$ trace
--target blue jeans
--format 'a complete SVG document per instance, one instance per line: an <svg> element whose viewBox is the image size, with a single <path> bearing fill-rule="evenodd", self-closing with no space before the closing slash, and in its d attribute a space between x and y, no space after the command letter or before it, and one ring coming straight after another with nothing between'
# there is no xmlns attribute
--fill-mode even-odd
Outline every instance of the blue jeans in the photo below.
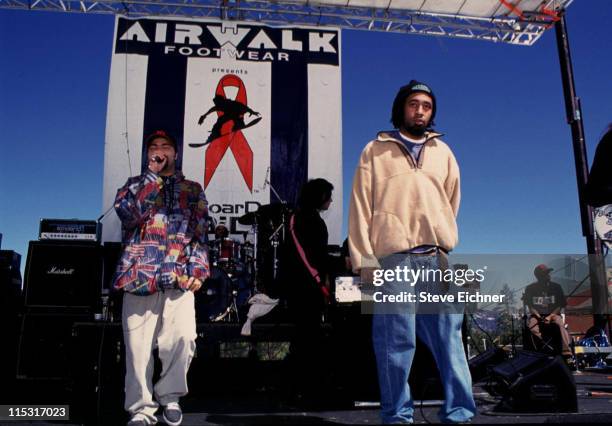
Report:
<svg viewBox="0 0 612 426"><path fill-rule="evenodd" d="M374 307L373 324L373 344L376 358L381 399L381 419L383 423L413 423L413 403L408 382L409 374L415 351L416 335L428 346L434 357L439 370L445 394L445 401L438 415L442 422L450 423L467 421L477 413L473 397L471 376L462 344L461 333L462 315L454 313L437 313L417 314L418 304L395 304L391 311L385 308L384 313ZM394 255L381 259L381 268L386 269L394 269L398 266L417 270L422 268L437 269L439 265L439 256L406 255ZM404 283L386 282L386 292L405 291L417 292L426 289L432 289L437 283L428 283L418 282L412 289Z"/></svg>

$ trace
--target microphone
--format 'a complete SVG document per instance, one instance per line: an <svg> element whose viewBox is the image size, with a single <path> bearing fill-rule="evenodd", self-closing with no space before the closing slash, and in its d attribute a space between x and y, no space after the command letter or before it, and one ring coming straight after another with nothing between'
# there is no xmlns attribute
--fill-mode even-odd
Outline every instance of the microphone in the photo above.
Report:
<svg viewBox="0 0 612 426"><path fill-rule="evenodd" d="M163 162L163 158L159 157L161 156L155 155L150 159L153 161L157 163L161 163Z"/></svg>

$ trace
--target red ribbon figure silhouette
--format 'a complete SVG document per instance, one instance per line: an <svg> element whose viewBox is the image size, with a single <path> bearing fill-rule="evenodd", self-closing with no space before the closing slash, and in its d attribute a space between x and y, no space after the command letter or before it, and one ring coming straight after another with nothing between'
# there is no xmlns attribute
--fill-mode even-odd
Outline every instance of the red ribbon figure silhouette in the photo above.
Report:
<svg viewBox="0 0 612 426"><path fill-rule="evenodd" d="M218 118L207 141L203 144L189 144L194 147L210 144L205 153L205 167L204 186L207 187L222 159L229 147L232 152L247 186L252 193L253 183L253 152L241 130L251 126L262 120L260 116L246 125L244 121L244 114L255 115L260 115L248 107L246 89L244 83L239 77L230 74L222 77L217 86L214 101L215 105L207 113L200 117L199 124L203 122L207 115L216 110ZM225 92L225 87L238 87L238 92L235 100L227 99Z"/></svg>

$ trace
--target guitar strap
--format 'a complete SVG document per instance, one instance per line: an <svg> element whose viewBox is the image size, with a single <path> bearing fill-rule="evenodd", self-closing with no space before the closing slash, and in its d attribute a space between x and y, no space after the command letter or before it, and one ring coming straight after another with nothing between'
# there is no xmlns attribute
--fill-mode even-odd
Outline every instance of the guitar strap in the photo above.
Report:
<svg viewBox="0 0 612 426"><path fill-rule="evenodd" d="M289 228L296 248L301 259L303 263L313 278L319 286L320 290L327 299L330 296L329 291L321 281L321 278L318 272L310 263L307 258L304 250L302 246L296 236L294 228L295 218L295 214L293 214L290 219L290 224Z"/></svg>

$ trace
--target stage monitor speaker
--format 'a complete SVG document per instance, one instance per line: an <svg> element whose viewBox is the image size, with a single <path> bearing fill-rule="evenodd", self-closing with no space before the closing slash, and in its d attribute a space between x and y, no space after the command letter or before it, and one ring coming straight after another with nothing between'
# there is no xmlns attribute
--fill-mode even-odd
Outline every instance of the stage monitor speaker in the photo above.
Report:
<svg viewBox="0 0 612 426"><path fill-rule="evenodd" d="M72 329L75 322L88 320L90 316L76 315L26 313L21 316L21 330L17 354L17 379L69 379L70 367L71 352L75 349L72 343Z"/></svg>
<svg viewBox="0 0 612 426"><path fill-rule="evenodd" d="M491 375L496 384L494 390L505 398L497 408L503 411L552 413L553 412L577 412L577 404L576 384L568 367L560 356L550 356L541 353L526 351L519 351L516 356L492 368Z"/></svg>
<svg viewBox="0 0 612 426"><path fill-rule="evenodd" d="M491 368L506 360L507 358L506 352L501 348L492 348L470 359L468 362L473 384L489 376Z"/></svg>
<svg viewBox="0 0 612 426"><path fill-rule="evenodd" d="M97 243L53 241L31 241L29 247L26 266L25 279L25 306L29 308L75 308L91 310L99 303L99 296L101 291L103 270L103 260L101 247Z"/></svg>

